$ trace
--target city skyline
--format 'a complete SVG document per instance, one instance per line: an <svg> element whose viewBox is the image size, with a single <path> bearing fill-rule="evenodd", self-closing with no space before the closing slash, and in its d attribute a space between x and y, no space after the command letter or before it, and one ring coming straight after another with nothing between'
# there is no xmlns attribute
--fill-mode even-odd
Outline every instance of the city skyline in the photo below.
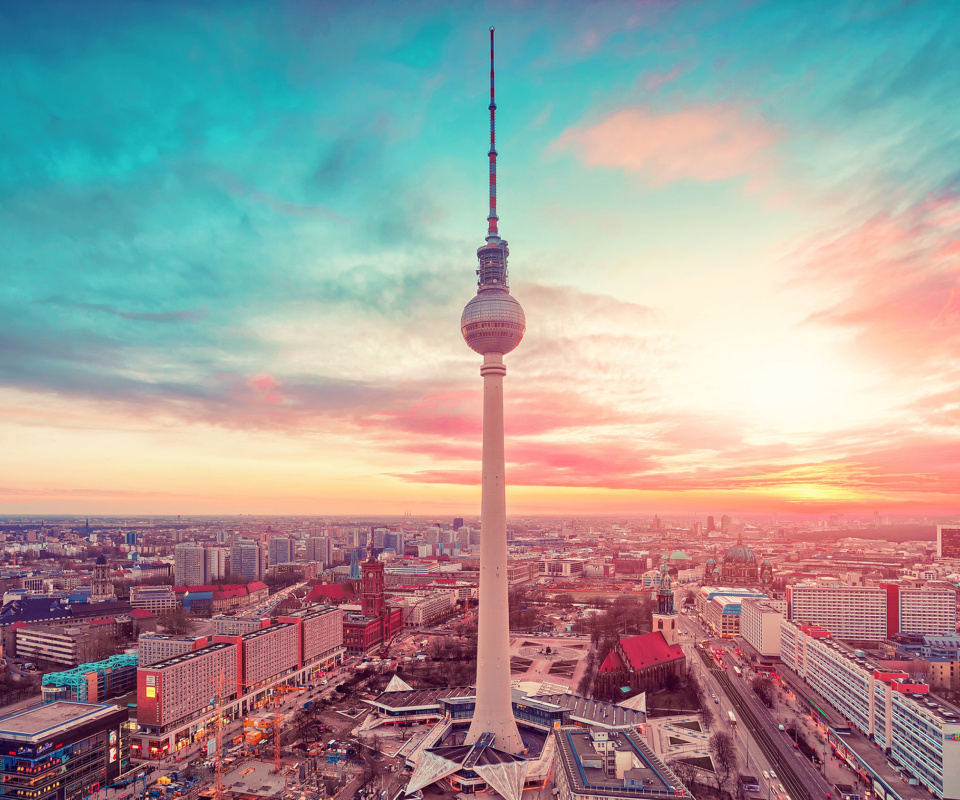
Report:
<svg viewBox="0 0 960 800"><path fill-rule="evenodd" d="M0 235L6 279L0 328L0 440L8 457L0 481L0 514L471 514L479 508L480 404L474 360L453 332L475 264L476 224L485 209L483 147L484 35L496 24L501 65L516 77L503 91L501 214L522 246L512 289L531 319L505 401L508 504L511 514L739 513L955 514L960 505L960 205L955 164L957 12L940 4L877 3L868 10L822 3L692 4L490 6L454 13L441 5L225 4L197 8L100 4L39 3L0 11L2 95L11 119L0 178Z"/></svg>

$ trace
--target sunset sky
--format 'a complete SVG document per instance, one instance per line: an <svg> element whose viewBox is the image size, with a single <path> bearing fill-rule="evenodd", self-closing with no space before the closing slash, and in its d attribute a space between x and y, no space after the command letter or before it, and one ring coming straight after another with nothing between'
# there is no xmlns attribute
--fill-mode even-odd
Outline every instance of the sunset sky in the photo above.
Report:
<svg viewBox="0 0 960 800"><path fill-rule="evenodd" d="M510 514L823 512L960 514L960 4L944 2L757 1L600 3L288 2L46 2L0 4L0 513L115 513L476 514L479 509L481 361L460 338L459 312L475 292L475 252L485 235L488 27L497 26L500 231L511 243L511 290L527 312L528 334L506 361L506 424Z"/></svg>

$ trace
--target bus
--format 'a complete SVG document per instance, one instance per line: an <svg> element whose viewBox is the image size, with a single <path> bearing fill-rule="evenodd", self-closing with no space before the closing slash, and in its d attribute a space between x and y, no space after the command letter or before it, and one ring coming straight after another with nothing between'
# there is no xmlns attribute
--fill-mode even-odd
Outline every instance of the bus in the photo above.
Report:
<svg viewBox="0 0 960 800"><path fill-rule="evenodd" d="M733 670L737 677L742 677L742 672L740 668L735 666L734 665Z"/></svg>
<svg viewBox="0 0 960 800"><path fill-rule="evenodd" d="M732 726L736 726L736 719L733 711L732 710L728 712L729 721Z"/></svg>

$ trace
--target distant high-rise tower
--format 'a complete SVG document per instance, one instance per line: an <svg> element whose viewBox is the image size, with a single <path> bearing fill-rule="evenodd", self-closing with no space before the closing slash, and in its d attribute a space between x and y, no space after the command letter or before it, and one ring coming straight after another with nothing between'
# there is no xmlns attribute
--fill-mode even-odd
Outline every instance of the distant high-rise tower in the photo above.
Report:
<svg viewBox="0 0 960 800"><path fill-rule="evenodd" d="M464 526L464 519L458 517L453 519L453 528L455 531L458 530Z"/></svg>
<svg viewBox="0 0 960 800"><path fill-rule="evenodd" d="M715 520L713 516L708 516L707 521L707 529L706 527L707 532L712 532L716 530Z"/></svg>
<svg viewBox="0 0 960 800"><path fill-rule="evenodd" d="M309 536L306 541L306 548L305 557L307 561L314 561L319 563L324 568L330 567L333 561L332 554L333 549L331 537L325 536Z"/></svg>
<svg viewBox="0 0 960 800"><path fill-rule="evenodd" d="M188 543L181 543L174 548L174 581L179 586L198 586L205 585L207 581L206 568L206 556L205 549L201 546Z"/></svg>
<svg viewBox="0 0 960 800"><path fill-rule="evenodd" d="M292 540L288 537L284 536L272 536L269 541L269 562L270 566L282 563L287 563L294 560L294 549Z"/></svg>
<svg viewBox="0 0 960 800"><path fill-rule="evenodd" d="M461 332L468 345L485 359L480 371L483 378L483 407L480 572L479 590L478 657L475 710L465 742L472 745L486 733L495 734L494 747L512 754L519 754L524 748L512 710L510 675L506 524L503 396L504 356L519 344L525 331L525 316L520 305L509 293L507 262L509 252L507 242L499 237L496 198L496 173L494 63L494 30L490 28L490 85L489 208L486 244L478 249L478 288L476 296L466 305L461 318Z"/></svg>
<svg viewBox="0 0 960 800"><path fill-rule="evenodd" d="M230 549L230 571L232 575L241 577L248 582L257 581L262 575L261 553L259 545L254 542L247 540L242 540L233 544Z"/></svg>
<svg viewBox="0 0 960 800"><path fill-rule="evenodd" d="M205 552L206 560L206 582L213 583L223 579L227 573L227 563L229 554L229 550L225 548L215 547L208 547Z"/></svg>

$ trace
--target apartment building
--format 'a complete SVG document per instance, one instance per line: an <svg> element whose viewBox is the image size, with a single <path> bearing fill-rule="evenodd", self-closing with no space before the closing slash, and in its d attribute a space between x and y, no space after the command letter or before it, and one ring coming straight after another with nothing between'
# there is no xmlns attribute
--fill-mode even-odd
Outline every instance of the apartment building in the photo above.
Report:
<svg viewBox="0 0 960 800"><path fill-rule="evenodd" d="M937 525L937 554L938 558L954 559L960 559L960 525Z"/></svg>
<svg viewBox="0 0 960 800"><path fill-rule="evenodd" d="M75 667L89 660L100 651L99 645L105 640L112 641L116 631L116 624L111 627L108 623L102 626L79 625L75 626L51 625L42 625L18 628L15 633L16 657L42 664L53 664Z"/></svg>
<svg viewBox="0 0 960 800"><path fill-rule="evenodd" d="M821 586L800 584L787 587L788 619L804 624L820 626L829 630L835 638L861 641L879 641L888 637L886 608L887 594L884 589L877 587Z"/></svg>
<svg viewBox="0 0 960 800"><path fill-rule="evenodd" d="M280 618L280 622L240 635L215 636L213 643L140 668L137 675L138 730L131 745L135 757L159 758L188 746L221 713L229 721L263 704L280 683L303 684L343 660L343 611L325 606L303 614ZM218 697L223 701L220 707L210 701Z"/></svg>
<svg viewBox="0 0 960 800"><path fill-rule="evenodd" d="M783 617L783 609L781 605L769 600L763 600L755 598L745 598L741 600L740 627L740 636L762 656L780 656L781 624Z"/></svg>
<svg viewBox="0 0 960 800"><path fill-rule="evenodd" d="M221 580L226 576L229 553L228 548L214 547L210 547L205 550L206 558L206 580L212 583Z"/></svg>
<svg viewBox="0 0 960 800"><path fill-rule="evenodd" d="M307 538L305 557L307 561L314 561L320 563L324 569L333 565L333 543L331 538L326 536L312 536Z"/></svg>
<svg viewBox="0 0 960 800"><path fill-rule="evenodd" d="M441 590L437 591L423 590L416 590L411 594L394 594L391 599L392 603L403 608L404 627L420 627L431 623L448 614L455 609L458 595L457 590Z"/></svg>
<svg viewBox="0 0 960 800"><path fill-rule="evenodd" d="M939 636L947 636L956 634L956 614L957 592L952 586L926 586L919 588L908 588L898 587L899 599L899 623L897 633Z"/></svg>
<svg viewBox="0 0 960 800"><path fill-rule="evenodd" d="M269 623L268 619L255 618L249 617L243 618L223 615L219 615L212 618L214 634L224 636L238 636L255 631Z"/></svg>
<svg viewBox="0 0 960 800"><path fill-rule="evenodd" d="M945 635L956 631L956 591L951 587L926 586L921 588L906 587L892 583L885 583L875 587L799 585L787 587L788 616L790 620L825 627L835 638L858 641L880 641L898 633L932 634Z"/></svg>
<svg viewBox="0 0 960 800"><path fill-rule="evenodd" d="M233 544L230 549L230 570L232 575L239 576L250 582L259 580L262 576L262 568L260 547L254 542L242 540Z"/></svg>
<svg viewBox="0 0 960 800"><path fill-rule="evenodd" d="M174 549L174 566L175 582L179 585L189 586L205 584L207 582L205 549L199 545L187 543L177 545Z"/></svg>
<svg viewBox="0 0 960 800"><path fill-rule="evenodd" d="M145 609L153 613L159 614L180 605L172 586L165 585L161 586L134 586L130 588L130 604L132 608Z"/></svg>
<svg viewBox="0 0 960 800"><path fill-rule="evenodd" d="M289 537L277 536L270 537L268 546L269 550L269 565L271 566L282 563L292 562L294 559L294 547L293 542Z"/></svg>
<svg viewBox="0 0 960 800"><path fill-rule="evenodd" d="M908 673L899 668L902 662L885 662L868 657L864 652L835 641L826 628L800 625L785 619L781 624L781 661L820 694L855 727L886 752L890 759L939 798L960 798L960 770L955 769L960 760L960 710L932 693L928 684L911 679Z"/></svg>
<svg viewBox="0 0 960 800"><path fill-rule="evenodd" d="M138 661L140 667L148 666L206 646L212 640L206 636L176 636L154 633L142 633L138 639Z"/></svg>
<svg viewBox="0 0 960 800"><path fill-rule="evenodd" d="M583 572L585 562L583 559L565 558L550 558L539 561L539 576L544 577L560 578L563 577L579 577Z"/></svg>

